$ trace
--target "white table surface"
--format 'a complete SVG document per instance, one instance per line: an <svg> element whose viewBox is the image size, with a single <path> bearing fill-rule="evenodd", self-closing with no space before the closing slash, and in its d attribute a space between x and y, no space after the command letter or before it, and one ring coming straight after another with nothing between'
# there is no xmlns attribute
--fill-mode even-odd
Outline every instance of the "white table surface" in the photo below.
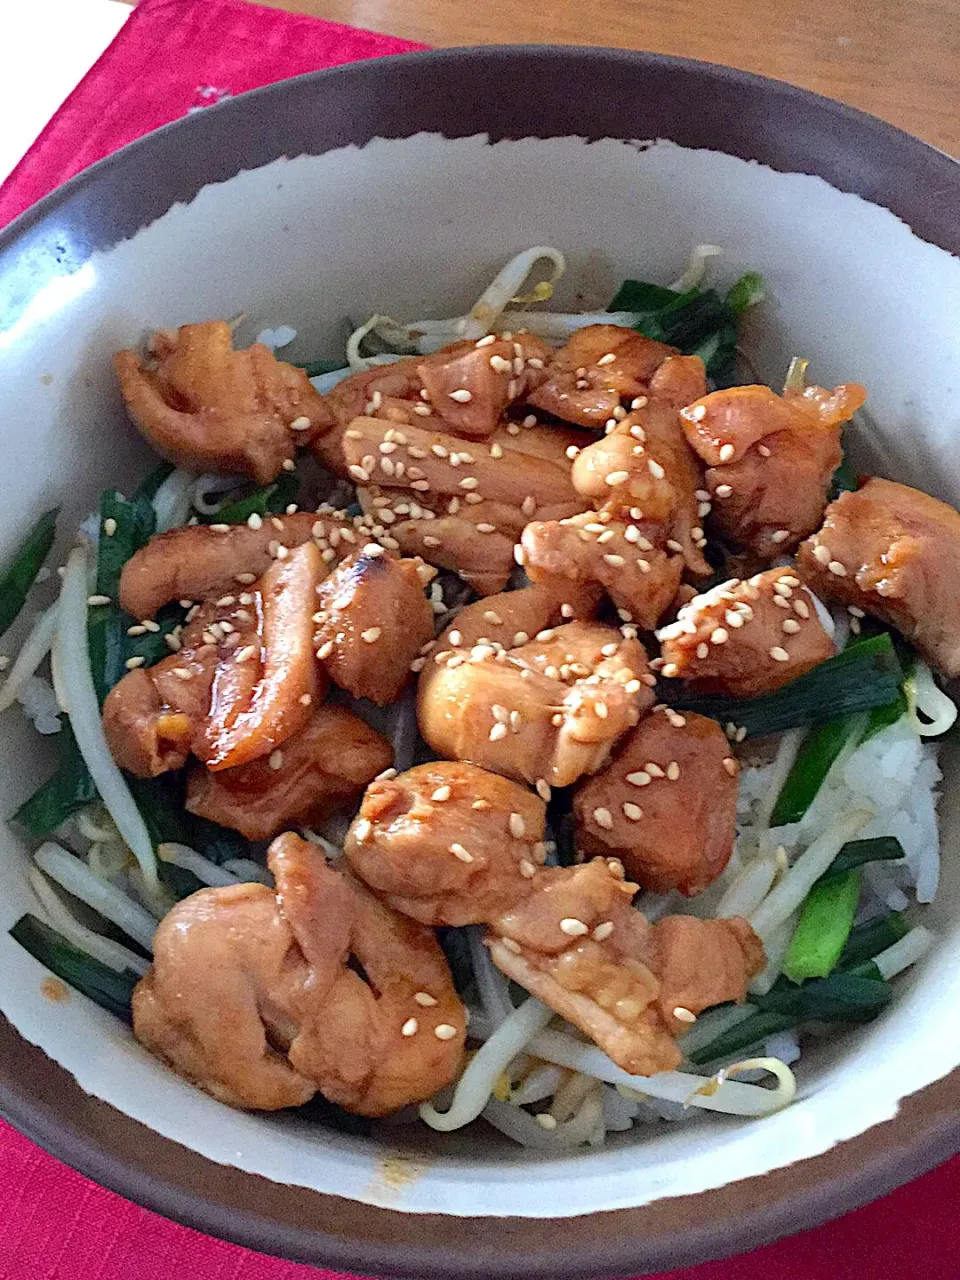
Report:
<svg viewBox="0 0 960 1280"><path fill-rule="evenodd" d="M11 0L0 0L0 182L7 176L27 150L52 115L116 35L131 12L129 6L113 0L30 0L25 4L13 4Z"/></svg>

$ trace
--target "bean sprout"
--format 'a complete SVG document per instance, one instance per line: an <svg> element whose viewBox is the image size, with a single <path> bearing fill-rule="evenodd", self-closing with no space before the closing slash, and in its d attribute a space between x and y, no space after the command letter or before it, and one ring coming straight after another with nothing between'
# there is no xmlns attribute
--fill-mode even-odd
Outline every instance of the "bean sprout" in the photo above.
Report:
<svg viewBox="0 0 960 1280"><path fill-rule="evenodd" d="M911 674L905 682L904 689L908 706L907 715L909 722L919 736L924 737L940 736L951 728L957 719L958 709L952 699L937 686L928 665L918 659Z"/></svg>
<svg viewBox="0 0 960 1280"><path fill-rule="evenodd" d="M479 1116L487 1104L496 1080L529 1041L541 1031L554 1016L550 1008L531 997L512 1013L483 1045L469 1064L457 1084L450 1107L445 1113L439 1112L430 1101L420 1106L420 1117L433 1129L446 1133L461 1128Z"/></svg>
<svg viewBox="0 0 960 1280"><path fill-rule="evenodd" d="M553 263L554 270L549 282L537 292L540 301L551 297L553 284L562 276L566 268L565 256L558 250L549 246L535 246L516 255L504 265L457 327L461 338L473 340L480 339L493 330L506 307L520 291L537 262L547 260Z"/></svg>
<svg viewBox="0 0 960 1280"><path fill-rule="evenodd" d="M217 475L213 473L204 473L195 480L192 491L191 504L196 511L204 515L214 515L218 513L223 505L222 501L211 503L206 500L208 495L215 494L219 496L237 488L243 483L243 477Z"/></svg>
<svg viewBox="0 0 960 1280"><path fill-rule="evenodd" d="M870 820L873 815L871 810L860 808L847 814L808 847L788 870L753 914L750 922L754 930L763 941L800 906L815 882L828 868L844 844L855 836Z"/></svg>
<svg viewBox="0 0 960 1280"><path fill-rule="evenodd" d="M758 808L756 826L761 829L767 829L781 790L794 764L805 733L803 729L795 728L787 731L782 735L764 796Z"/></svg>
<svg viewBox="0 0 960 1280"><path fill-rule="evenodd" d="M751 859L726 889L717 906L715 914L719 918L728 918L736 916L748 916L757 909L768 893L776 876L777 866L775 859L769 855Z"/></svg>
<svg viewBox="0 0 960 1280"><path fill-rule="evenodd" d="M44 876L37 868L31 867L28 875L30 883L52 926L72 945L117 972L132 970L141 976L150 968L148 962L124 946L89 929L75 918Z"/></svg>
<svg viewBox="0 0 960 1280"><path fill-rule="evenodd" d="M179 468L172 472L160 486L153 498L153 506L156 518L156 532L161 533L184 524L189 516L193 493L197 479L195 473Z"/></svg>
<svg viewBox="0 0 960 1280"><path fill-rule="evenodd" d="M684 293L697 287L705 276L707 259L723 255L722 247L709 244L699 244L692 249L687 266L681 276L668 287L675 292Z"/></svg>
<svg viewBox="0 0 960 1280"><path fill-rule="evenodd" d="M889 980L925 956L936 940L936 935L924 926L917 926L891 946L874 958L874 962L884 978Z"/></svg>
<svg viewBox="0 0 960 1280"><path fill-rule="evenodd" d="M107 920L116 925L147 950L152 950L152 942L158 921L114 885L101 879L82 861L53 842L46 842L34 853L34 861L46 874L79 900L84 902Z"/></svg>
<svg viewBox="0 0 960 1280"><path fill-rule="evenodd" d="M544 1151L556 1151L578 1147L594 1139L598 1129L602 1128L603 1112L601 1091L594 1085L583 1100L577 1113L568 1121L547 1128L534 1116L510 1104L491 1099L482 1112L483 1117L494 1127L523 1146Z"/></svg>
<svg viewBox="0 0 960 1280"><path fill-rule="evenodd" d="M156 854L160 860L189 871L206 885L214 887L224 887L240 883L239 878L206 858L195 850L183 844L172 842L164 842L157 846Z"/></svg>
<svg viewBox="0 0 960 1280"><path fill-rule="evenodd" d="M87 630L87 551L82 547L75 547L68 556L60 599L57 642L61 664L60 673L76 742L98 792L119 833L136 858L142 870L147 890L151 895L160 892L156 859L147 828L105 739L90 663Z"/></svg>
<svg viewBox="0 0 960 1280"><path fill-rule="evenodd" d="M0 691L0 713L11 706L51 649L57 626L58 606L57 601L39 616L23 643Z"/></svg>

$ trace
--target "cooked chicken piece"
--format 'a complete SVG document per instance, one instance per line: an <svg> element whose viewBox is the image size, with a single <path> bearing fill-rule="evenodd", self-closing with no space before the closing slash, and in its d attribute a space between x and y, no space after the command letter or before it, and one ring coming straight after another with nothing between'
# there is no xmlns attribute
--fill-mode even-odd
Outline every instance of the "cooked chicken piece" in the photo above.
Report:
<svg viewBox="0 0 960 1280"><path fill-rule="evenodd" d="M913 642L930 665L948 677L960 676L960 620L957 613L960 596L960 516L954 508L912 487L873 477L857 491L844 493L827 508L823 525L800 549L797 569L819 595L877 616L896 627L906 638Z"/></svg>
<svg viewBox="0 0 960 1280"><path fill-rule="evenodd" d="M662 641L663 676L692 681L705 692L721 692L746 699L781 687L835 654L835 647L820 621L813 597L789 568L768 570L745 581L732 578L680 607L676 621L661 629L657 637Z"/></svg>
<svg viewBox="0 0 960 1280"><path fill-rule="evenodd" d="M560 520L530 522L524 530L521 541L522 561L532 581L550 585L555 592L597 585L605 590L621 612L621 618L628 618L643 629L652 629L675 598L684 568L683 556L656 546L637 524L614 519L609 512L590 511Z"/></svg>
<svg viewBox="0 0 960 1280"><path fill-rule="evenodd" d="M418 718L421 734L437 753L448 758L470 760L492 771L533 784L541 780L551 786L565 786L602 765L619 736L635 723L652 699L645 651L636 639L625 639L617 630L597 624L574 622L538 634L537 638L506 648L495 642L467 647L439 648L431 655L421 677L418 692ZM450 643L457 639L455 627L447 633Z"/></svg>
<svg viewBox="0 0 960 1280"><path fill-rule="evenodd" d="M395 559L376 544L367 544L336 569L319 587L314 640L317 656L335 683L357 697L365 697L383 707L395 700L410 676L410 663L434 634L433 614L418 573L422 561Z"/></svg>
<svg viewBox="0 0 960 1280"><path fill-rule="evenodd" d="M395 428L373 418L355 420L345 441L360 468L351 478L362 481L359 496L372 529L384 544L456 572L482 595L502 591L514 566L514 547L527 520L539 510L547 519L559 518L583 507L570 482L570 463L566 450L580 448L585 434L561 428L524 427L510 423L487 441L473 443L468 450L458 438L417 428ZM361 475L373 475L377 483L363 484Z"/></svg>
<svg viewBox="0 0 960 1280"><path fill-rule="evenodd" d="M408 358L383 366L376 366L348 377L334 387L324 399L336 423L334 430L315 437L311 444L312 451L324 467L345 478L347 474L347 463L343 454L343 434L355 417L383 412L389 406L392 417L402 422L417 421L413 416L415 405L424 403L418 398L421 387L417 358ZM436 419L431 424L442 430L442 420Z"/></svg>
<svg viewBox="0 0 960 1280"><path fill-rule="evenodd" d="M529 404L564 420L588 427L601 428L621 409L622 399L631 400L646 394L650 380L664 360L677 354L676 349L646 338L630 329L612 325L592 325L576 331L565 346L554 354L548 366L546 381L526 398Z"/></svg>
<svg viewBox="0 0 960 1280"><path fill-rule="evenodd" d="M705 395L707 389L705 365L699 356L671 356L664 360L650 379L648 396L650 403L659 402L667 404L677 411Z"/></svg>
<svg viewBox="0 0 960 1280"><path fill-rule="evenodd" d="M681 1035L690 1025L686 1019L676 1017L675 1010L699 1014L703 1009L732 1000L742 1004L746 996L746 981L764 967L765 959L762 943L745 919L738 917L702 920L694 916L675 915L662 918L652 929L655 951L653 964L661 983L658 1005L662 1019L674 1035Z"/></svg>
<svg viewBox="0 0 960 1280"><path fill-rule="evenodd" d="M462 608L434 645L435 650L472 649L475 645L490 644L509 648L527 643L531 637L562 622L574 620L585 621L592 619L599 593L574 588L558 592L550 584L535 584L530 586L487 597ZM428 668L421 679L428 682L432 677ZM422 665L429 668L429 661L425 658Z"/></svg>
<svg viewBox="0 0 960 1280"><path fill-rule="evenodd" d="M192 751L205 752L205 730L219 665L234 665L238 653L251 644L259 646L256 590L244 592L242 601L234 596L223 597L223 603L211 601L197 607L181 634L179 651L148 668L138 668L128 673L109 691L103 707L103 728L113 757L120 767L140 777L151 777L182 767ZM243 671L252 684L256 677L254 666Z"/></svg>
<svg viewBox="0 0 960 1280"><path fill-rule="evenodd" d="M319 551L311 541L293 550L286 559L278 559L258 583L258 612L261 618L259 648L254 654L239 648L232 663L219 663L209 714L204 730L205 749L195 748L210 770L233 768L266 755L305 726L312 714L311 703L325 689L320 687L312 646L313 621L311 615L323 569Z"/></svg>
<svg viewBox="0 0 960 1280"><path fill-rule="evenodd" d="M146 361L136 350L121 350L114 357L114 366L130 417L139 430L162 456L179 466L196 470L249 475L263 485L274 478L300 445L306 445L313 434L325 432L334 425L329 410L303 371L279 360L260 342L243 351L233 351L231 327L224 321L212 321L154 333Z"/></svg>
<svg viewBox="0 0 960 1280"><path fill-rule="evenodd" d="M493 336L478 340L455 343L421 361L418 366L427 405L448 424L447 429L462 437L481 439L494 433L508 405L538 385L545 377L545 365L553 353L549 347L531 334L519 334L511 340Z"/></svg>
<svg viewBox="0 0 960 1280"><path fill-rule="evenodd" d="M205 889L178 903L159 925L154 938L154 966L134 989L132 1004L134 1034L141 1043L181 1075L225 1103L240 1108L271 1110L302 1105L316 1093L316 1084L293 1068L281 1046L288 1045L297 1025L298 997L309 971L298 951L289 926L278 910L274 892L261 884L243 884L226 888Z"/></svg>
<svg viewBox="0 0 960 1280"><path fill-rule="evenodd" d="M133 992L133 1016L136 1038L185 1076L231 1106L268 1110L303 1104L318 1089L330 1100L359 1114L384 1115L428 1098L455 1077L462 1056L466 1014L456 994L443 953L428 930L388 910L352 878L327 866L315 848L289 833L274 842L267 858L276 880L276 894L261 884L203 890L178 904L159 926L154 943L154 966Z"/></svg>
<svg viewBox="0 0 960 1280"><path fill-rule="evenodd" d="M705 543L701 516L709 511L702 473L703 469L683 435L676 410L662 401L651 400L647 406L632 413L611 432L582 451L574 462L572 477L578 492L594 500L594 505L618 519L634 523L646 540L682 555L689 571L702 577L713 572L701 553Z"/></svg>
<svg viewBox="0 0 960 1280"><path fill-rule="evenodd" d="M125 563L121 576L119 597L121 606L137 619L150 618L167 602L180 599L195 601L244 589L267 571L281 545L289 550L315 539L329 565L353 550L359 539L348 517L300 512L291 515L262 518L254 529L249 524L184 526L154 537ZM325 553L331 548L337 548L331 556Z"/></svg>
<svg viewBox="0 0 960 1280"><path fill-rule="evenodd" d="M367 784L393 763L393 747L358 717L343 708L325 705L318 707L305 727L287 739L271 757L214 773L198 764L193 767L188 778L185 806L188 811L241 832L249 841L267 840L293 825L317 825L326 817L356 801Z"/></svg>
<svg viewBox="0 0 960 1280"><path fill-rule="evenodd" d="M343 850L354 872L393 908L426 925L460 925L492 920L523 896L545 855L543 841L545 806L542 800L522 786L468 763L435 762L415 767L393 779L375 780L368 788Z"/></svg>
<svg viewBox="0 0 960 1280"><path fill-rule="evenodd" d="M597 859L583 866L538 871L527 897L492 925L491 955L500 969L591 1037L624 1070L646 1076L677 1067L682 1057L673 1037L689 1027L689 1015L715 1003L745 999L747 979L763 965L763 949L744 920L703 921L682 917L679 929L669 918L652 926L629 904L637 885L623 881L623 867L614 859Z"/></svg>
<svg viewBox="0 0 960 1280"><path fill-rule="evenodd" d="M735 833L738 765L730 754L727 738L717 722L689 712L677 713L663 707L638 724L606 767L580 785L573 801L579 849L587 854L615 855L621 859L629 875L649 889L662 893L676 888L689 897L701 891L722 873L731 855Z"/></svg>
<svg viewBox="0 0 960 1280"><path fill-rule="evenodd" d="M541 447L536 452L522 431L517 437L506 433L492 443L500 446L493 452L491 442L466 442L455 436L414 427L393 428L381 418L363 417L355 419L344 434L343 445L350 476L363 486L373 483L382 488L412 491L418 501L457 498L468 506L487 498L523 510L528 517L542 508L548 519L581 509L570 479L570 465L563 455L562 436L552 440L549 429L541 428Z"/></svg>
<svg viewBox="0 0 960 1280"><path fill-rule="evenodd" d="M742 386L714 392L681 410L681 421L689 443L707 464L706 485L714 500L713 518L722 536L767 558L788 553L820 523L832 474L841 462L841 427L864 402L867 392L853 382L828 391L816 386L779 397L766 386Z"/></svg>

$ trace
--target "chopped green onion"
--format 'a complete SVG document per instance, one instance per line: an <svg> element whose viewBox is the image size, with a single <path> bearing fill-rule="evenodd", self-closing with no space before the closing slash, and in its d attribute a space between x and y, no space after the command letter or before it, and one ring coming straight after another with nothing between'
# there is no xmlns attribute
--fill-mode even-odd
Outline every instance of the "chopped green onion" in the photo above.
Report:
<svg viewBox="0 0 960 1280"><path fill-rule="evenodd" d="M61 715L61 730L57 737L59 764L54 774L16 811L11 820L26 829L29 834L39 839L53 834L73 813L97 799L98 793L82 757L67 716Z"/></svg>
<svg viewBox="0 0 960 1280"><path fill-rule="evenodd" d="M57 507L42 515L34 524L15 552L8 566L0 577L0 634L7 630L19 614L43 564L54 542L57 517L61 508Z"/></svg>
<svg viewBox="0 0 960 1280"><path fill-rule="evenodd" d="M850 970L872 959L905 936L910 931L902 913L898 912L891 912L865 922L852 930L837 964L837 970Z"/></svg>
<svg viewBox="0 0 960 1280"><path fill-rule="evenodd" d="M705 1045L690 1051L687 1056L692 1065L701 1065L728 1057L761 1042L769 1036L793 1026L797 1020L791 1015L755 1009L752 1014L738 1022Z"/></svg>
<svg viewBox="0 0 960 1280"><path fill-rule="evenodd" d="M836 971L824 978L815 978L798 986L781 977L767 995L754 997L752 1002L765 1011L792 1015L796 1022L814 1020L858 1023L868 1021L890 1002L892 993L889 985L871 961L852 970Z"/></svg>
<svg viewBox="0 0 960 1280"><path fill-rule="evenodd" d="M746 730L746 737L764 736L798 726L816 724L891 703L896 697L902 680L902 671L891 637L884 633L858 641L779 690L750 699L737 699L719 695L702 695L685 688L676 681L661 682L659 692L662 699L679 710L690 710Z"/></svg>
<svg viewBox="0 0 960 1280"><path fill-rule="evenodd" d="M784 975L796 985L810 978L826 978L835 967L851 930L856 912L860 889L858 872L851 870L840 876L833 876L827 881L819 881L808 894L782 966Z"/></svg>
<svg viewBox="0 0 960 1280"><path fill-rule="evenodd" d="M295 473L285 472L273 482L223 507L214 514L202 518L205 523L242 524L253 514L264 515L284 513L288 505L295 503L299 494L299 480Z"/></svg>
<svg viewBox="0 0 960 1280"><path fill-rule="evenodd" d="M763 276L756 272L747 272L739 278L729 290L725 298L726 305L739 315L766 299L766 289Z"/></svg>
<svg viewBox="0 0 960 1280"><path fill-rule="evenodd" d="M134 492L131 502L137 505L143 501L151 502L165 481L171 476L175 469L172 463L162 461L145 476Z"/></svg>
<svg viewBox="0 0 960 1280"><path fill-rule="evenodd" d="M845 451L841 462L833 474L829 491L829 500L834 501L843 491L855 491L857 487L857 476Z"/></svg>
<svg viewBox="0 0 960 1280"><path fill-rule="evenodd" d="M899 840L894 837L885 836L849 841L845 844L829 868L817 883L823 885L840 878L850 871L871 862L884 861L899 861L905 857L905 852Z"/></svg>
<svg viewBox="0 0 960 1280"><path fill-rule="evenodd" d="M52 928L32 914L26 914L19 919L10 930L10 935L36 959L69 985L109 1012L129 1022L131 1018L130 1006L133 990L139 980L139 975L131 970L117 972L73 945Z"/></svg>
<svg viewBox="0 0 960 1280"><path fill-rule="evenodd" d="M827 721L813 728L800 746L797 756L778 796L770 820L770 825L775 827L794 823L801 820L818 794L832 767L856 731L858 738L864 727L861 713L838 720Z"/></svg>

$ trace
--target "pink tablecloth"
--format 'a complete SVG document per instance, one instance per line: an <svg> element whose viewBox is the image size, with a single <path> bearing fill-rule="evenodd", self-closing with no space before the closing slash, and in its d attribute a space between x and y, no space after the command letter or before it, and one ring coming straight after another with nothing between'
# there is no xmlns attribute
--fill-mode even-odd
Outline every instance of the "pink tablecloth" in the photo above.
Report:
<svg viewBox="0 0 960 1280"><path fill-rule="evenodd" d="M421 47L394 38L229 0L142 0L114 43L69 98L0 190L0 226L85 166L149 130L214 101L297 73ZM216 1241L170 1223L102 1189L55 1161L7 1126L0 1124L0 1280L169 1280L177 1275L199 1280L345 1280L331 1272L320 1273ZM960 1232L956 1213L960 1200L959 1157L890 1196L826 1226L735 1259L670 1273L670 1280L960 1280Z"/></svg>

